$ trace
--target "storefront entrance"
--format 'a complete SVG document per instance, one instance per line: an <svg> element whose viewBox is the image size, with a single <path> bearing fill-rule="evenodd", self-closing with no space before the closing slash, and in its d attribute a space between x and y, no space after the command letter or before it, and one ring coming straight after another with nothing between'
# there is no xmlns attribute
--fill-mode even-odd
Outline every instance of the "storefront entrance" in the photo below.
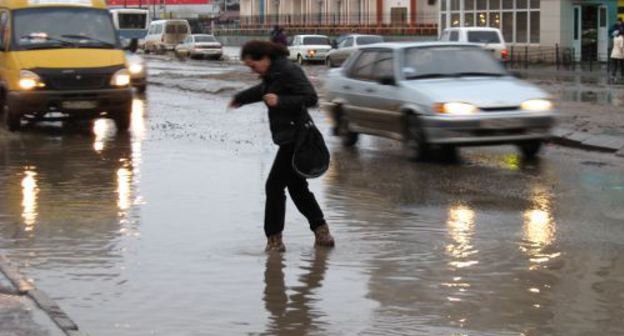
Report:
<svg viewBox="0 0 624 336"><path fill-rule="evenodd" d="M575 59L578 61L608 61L608 46L609 42L607 18L608 18L608 10L606 6L596 5L587 5L581 6L574 6L574 39Z"/></svg>

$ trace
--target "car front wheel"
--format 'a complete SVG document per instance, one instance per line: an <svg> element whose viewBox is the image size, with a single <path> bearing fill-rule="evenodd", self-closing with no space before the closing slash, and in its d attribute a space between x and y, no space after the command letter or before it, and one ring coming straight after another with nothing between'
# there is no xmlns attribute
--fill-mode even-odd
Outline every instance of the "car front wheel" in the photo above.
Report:
<svg viewBox="0 0 624 336"><path fill-rule="evenodd" d="M336 131L337 135L341 136L343 146L348 147L354 147L357 142L359 138L359 133L353 132L349 129L348 121L343 117L339 117L337 126Z"/></svg>
<svg viewBox="0 0 624 336"><path fill-rule="evenodd" d="M426 159L429 153L429 149L419 117L413 113L406 116L406 138L403 145L405 154L410 160L414 161Z"/></svg>
<svg viewBox="0 0 624 336"><path fill-rule="evenodd" d="M534 159L537 155L541 149L543 142L544 141L538 140L534 140L536 141L532 141L524 143L519 144L518 146L524 158L529 159Z"/></svg>
<svg viewBox="0 0 624 336"><path fill-rule="evenodd" d="M302 56L300 55L298 55L297 58L297 63L300 65L304 65L305 62Z"/></svg>
<svg viewBox="0 0 624 336"><path fill-rule="evenodd" d="M129 109L124 109L114 112L112 117L114 121L118 133L125 133L129 130L131 119L131 108L127 108Z"/></svg>
<svg viewBox="0 0 624 336"><path fill-rule="evenodd" d="M21 126L22 118L22 113L12 108L6 102L2 108L4 113L3 114L5 119L5 123L9 131L13 132L21 130L22 124Z"/></svg>

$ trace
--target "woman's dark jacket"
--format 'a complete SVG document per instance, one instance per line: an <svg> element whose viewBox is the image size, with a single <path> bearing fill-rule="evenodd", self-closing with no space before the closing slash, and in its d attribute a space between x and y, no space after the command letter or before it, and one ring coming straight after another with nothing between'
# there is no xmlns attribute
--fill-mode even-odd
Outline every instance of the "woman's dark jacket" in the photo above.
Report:
<svg viewBox="0 0 624 336"><path fill-rule="evenodd" d="M291 62L285 57L281 57L272 61L272 63L266 75L262 76L262 83L238 93L234 98L235 103L239 105L244 105L262 101L265 94L271 93L278 95L278 104L274 107L270 107L268 112L271 132L274 143L278 145L282 145L294 142L296 137L296 129L295 122L301 115L305 108L315 106L319 100L316 92L303 71L299 66Z"/></svg>

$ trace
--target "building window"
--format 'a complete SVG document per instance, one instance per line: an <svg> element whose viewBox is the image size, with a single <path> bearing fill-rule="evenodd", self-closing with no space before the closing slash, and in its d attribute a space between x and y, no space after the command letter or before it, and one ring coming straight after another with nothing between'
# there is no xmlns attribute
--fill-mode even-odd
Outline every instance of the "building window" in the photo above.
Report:
<svg viewBox="0 0 624 336"><path fill-rule="evenodd" d="M540 5L541 0L460 0L459 4L456 0L449 0L451 10L445 10L441 11L441 18L450 18L450 25L455 27L459 25L467 26L488 27L493 27L501 29L506 42L525 44L527 43L536 44L540 43L540 22L541 18ZM442 19L443 24L447 24L446 20ZM460 18L463 18L463 22L460 22Z"/></svg>
<svg viewBox="0 0 624 336"><path fill-rule="evenodd" d="M527 13L525 12L517 12L516 15L516 25L515 29L516 33L516 38L515 42L518 43L526 43L527 41L527 35L528 31L527 22Z"/></svg>

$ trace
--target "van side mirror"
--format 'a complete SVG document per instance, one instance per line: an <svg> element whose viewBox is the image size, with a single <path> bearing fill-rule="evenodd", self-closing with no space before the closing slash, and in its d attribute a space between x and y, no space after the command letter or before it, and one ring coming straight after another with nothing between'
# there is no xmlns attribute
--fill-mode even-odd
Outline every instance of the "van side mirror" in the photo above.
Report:
<svg viewBox="0 0 624 336"><path fill-rule="evenodd" d="M131 39L124 39L123 42L123 49L126 50L127 50L135 54L138 48L138 40L137 38L133 38Z"/></svg>

